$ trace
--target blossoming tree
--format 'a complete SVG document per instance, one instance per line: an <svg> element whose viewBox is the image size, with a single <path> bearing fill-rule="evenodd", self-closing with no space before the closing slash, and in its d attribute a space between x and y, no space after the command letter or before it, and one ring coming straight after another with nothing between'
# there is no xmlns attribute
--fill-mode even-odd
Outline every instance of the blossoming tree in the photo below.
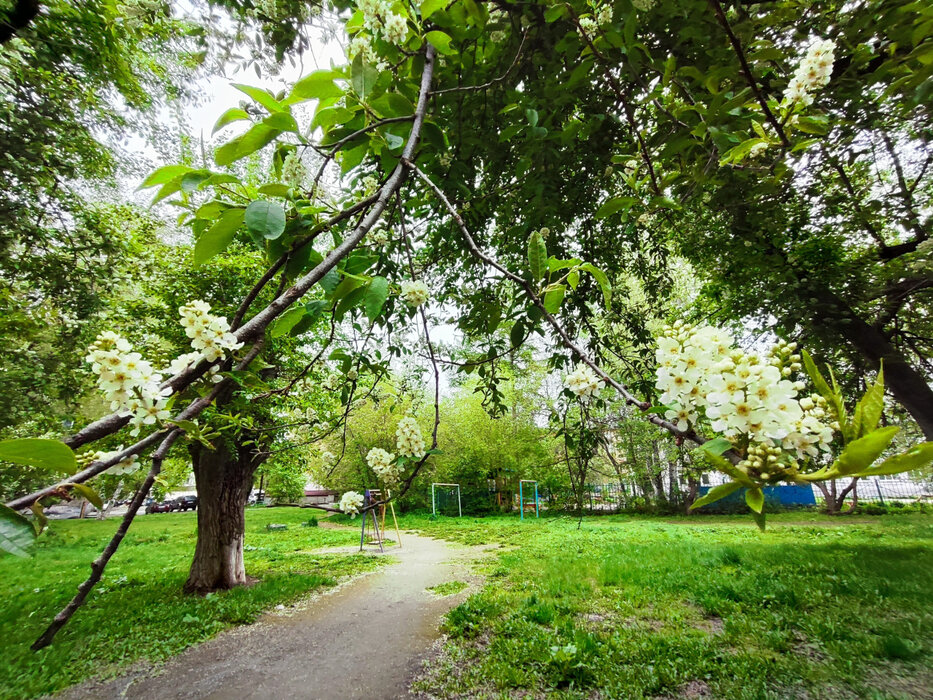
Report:
<svg viewBox="0 0 933 700"><path fill-rule="evenodd" d="M883 404L880 380L848 418L844 401L803 355L787 344L762 357L735 349L731 338L716 329L675 326L659 342L658 386L662 405L656 408L603 367L588 326L613 300L613 275L665 253L651 232L659 220L671 229L695 227L707 196L741 172L766 184L739 205L755 207L769 188L792 187L825 143L829 115L819 110L818 95L835 81L875 87L883 79L889 104L907 109L930 78L930 37L904 28L926 9L898 3L899 13L884 26L904 38L895 47L880 46L872 10L822 3L807 21L792 21L783 4L724 7L719 1L504 3L428 0L418 4L363 0L355 5L336 2L350 43L349 65L314 71L281 93L241 85L253 104L223 113L217 129L241 122L241 131L215 150L210 166L166 165L142 183L179 208L196 241L195 259L205 263L239 238L266 254L268 266L228 323L192 299L181 311L192 350L158 373L119 338L104 335L90 354L115 410L62 443L28 441L0 446L1 458L46 463L74 472L74 449L131 426L135 442L38 492L13 500L3 511L4 527L22 544L32 526L15 512L90 481L93 477L148 450L149 471L116 535L74 598L36 644L44 646L82 603L124 537L174 441L204 438L196 422L258 358L267 336L302 334L328 315L337 322L380 330L391 354L405 350L392 334L400 327L419 330L435 372L435 418L430 447L412 420L398 424L397 455L376 447L367 455L371 468L404 492L437 445L438 372L427 310L433 297L460 311L459 326L472 337L489 340L482 365L540 335L553 350L553 366L579 365L564 381L569 396L590 401L609 391L679 438L696 442L732 481L705 501L744 487L748 503L762 523L762 486L781 481L817 482L840 475L878 474L921 468L933 458L930 442L875 463L892 440L894 428L877 428ZM884 375L894 394L929 435L933 431L931 391L922 374L877 334L859 349ZM260 151L272 161L268 181L257 188L237 175L235 164ZM813 298L833 301L840 329L860 319L834 291L818 285ZM794 254L793 240L761 246L779 262ZM223 551L223 564L242 570L242 540ZM330 172L344 185L340 197L329 197L321 183ZM363 506L358 493L342 497L341 509L356 514ZM855 29L830 40L849 12L856 15ZM806 366L819 396L809 397L800 371ZM740 35L761 29L764 37L750 48ZM256 303L266 289L275 290L269 303ZM924 230L904 243L917 249ZM350 406L353 392L344 388L340 399ZM337 354L349 373L353 359ZM876 58L882 67L863 72Z"/></svg>

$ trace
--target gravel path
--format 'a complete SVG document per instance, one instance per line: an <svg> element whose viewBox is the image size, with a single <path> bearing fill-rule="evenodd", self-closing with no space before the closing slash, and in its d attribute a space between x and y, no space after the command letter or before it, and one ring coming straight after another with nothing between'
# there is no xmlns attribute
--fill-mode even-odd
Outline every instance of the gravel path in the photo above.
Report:
<svg viewBox="0 0 933 700"><path fill-rule="evenodd" d="M441 598L425 589L449 581L475 581L467 566L483 549L463 547L403 532L401 549L392 547L388 554L397 561L325 593L307 604L283 613L266 614L255 624L228 630L211 640L189 649L157 669L145 669L105 682L81 684L56 697L60 700L156 699L166 698L231 699L249 698L268 700L301 698L327 700L398 698L408 695L408 685L438 634L437 627L443 613L464 599L469 591Z"/></svg>

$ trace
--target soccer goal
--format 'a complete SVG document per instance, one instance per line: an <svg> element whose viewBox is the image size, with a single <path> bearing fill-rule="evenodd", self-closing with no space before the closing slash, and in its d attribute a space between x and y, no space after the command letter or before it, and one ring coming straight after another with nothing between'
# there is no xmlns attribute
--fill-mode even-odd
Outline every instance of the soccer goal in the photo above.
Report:
<svg viewBox="0 0 933 700"><path fill-rule="evenodd" d="M440 483L432 483L432 515L436 516L438 503L437 496L437 488L441 489L440 495L443 501L446 502L446 496L452 493L453 489L456 489L458 512L458 517L462 517L462 509L460 489L460 484Z"/></svg>
<svg viewBox="0 0 933 700"><path fill-rule="evenodd" d="M519 480L519 493L520 519L524 520L524 511L526 506L525 495L526 489L530 497L532 490L533 490L534 501L533 501L535 517L539 517L539 503L538 486L537 481L529 480ZM530 507L533 504L530 502L526 504ZM530 486L525 486L527 484Z"/></svg>

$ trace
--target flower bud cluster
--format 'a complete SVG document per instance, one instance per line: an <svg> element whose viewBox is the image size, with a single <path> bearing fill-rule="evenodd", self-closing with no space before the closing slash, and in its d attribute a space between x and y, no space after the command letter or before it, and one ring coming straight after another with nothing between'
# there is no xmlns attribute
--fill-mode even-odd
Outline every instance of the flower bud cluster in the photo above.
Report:
<svg viewBox="0 0 933 700"><path fill-rule="evenodd" d="M813 93L823 88L829 83L833 68L835 44L832 40L818 40L809 46L806 56L801 61L785 91L783 105L790 105L798 103L804 106L809 106L813 101Z"/></svg>
<svg viewBox="0 0 933 700"><path fill-rule="evenodd" d="M348 491L342 495L338 508L344 513L350 515L353 519L362 509L364 500L362 495L354 491Z"/></svg>
<svg viewBox="0 0 933 700"><path fill-rule="evenodd" d="M405 416L399 422L396 433L397 441L397 448L400 454L417 460L422 458L425 453L425 444L421 432L420 427L414 418L410 416Z"/></svg>
<svg viewBox="0 0 933 700"><path fill-rule="evenodd" d="M589 397L594 395L604 387L603 381L599 379L590 367L581 363L576 368L573 372L566 376L564 380L564 387L568 389L578 397L583 398Z"/></svg>
<svg viewBox="0 0 933 700"><path fill-rule="evenodd" d="M429 297L429 290L426 284L420 280L415 280L411 281L403 281L401 284L401 295L405 302L414 308L426 303Z"/></svg>
<svg viewBox="0 0 933 700"><path fill-rule="evenodd" d="M798 345L794 342L778 341L770 351L770 363L780 370L782 377L786 378L790 377L793 373L798 372L802 369L801 356L796 353Z"/></svg>
<svg viewBox="0 0 933 700"><path fill-rule="evenodd" d="M782 458L785 454L783 449L769 443L753 443L747 450L746 457L737 464L737 468L757 480L762 481L776 480L796 470L796 463L789 465Z"/></svg>

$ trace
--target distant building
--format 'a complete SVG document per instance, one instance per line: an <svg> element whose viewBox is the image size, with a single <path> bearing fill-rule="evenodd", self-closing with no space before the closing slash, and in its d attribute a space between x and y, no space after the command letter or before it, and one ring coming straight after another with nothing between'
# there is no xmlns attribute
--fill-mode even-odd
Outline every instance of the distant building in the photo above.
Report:
<svg viewBox="0 0 933 700"><path fill-rule="evenodd" d="M334 503L340 492L318 487L316 488L305 488L303 502L304 505L322 505Z"/></svg>

